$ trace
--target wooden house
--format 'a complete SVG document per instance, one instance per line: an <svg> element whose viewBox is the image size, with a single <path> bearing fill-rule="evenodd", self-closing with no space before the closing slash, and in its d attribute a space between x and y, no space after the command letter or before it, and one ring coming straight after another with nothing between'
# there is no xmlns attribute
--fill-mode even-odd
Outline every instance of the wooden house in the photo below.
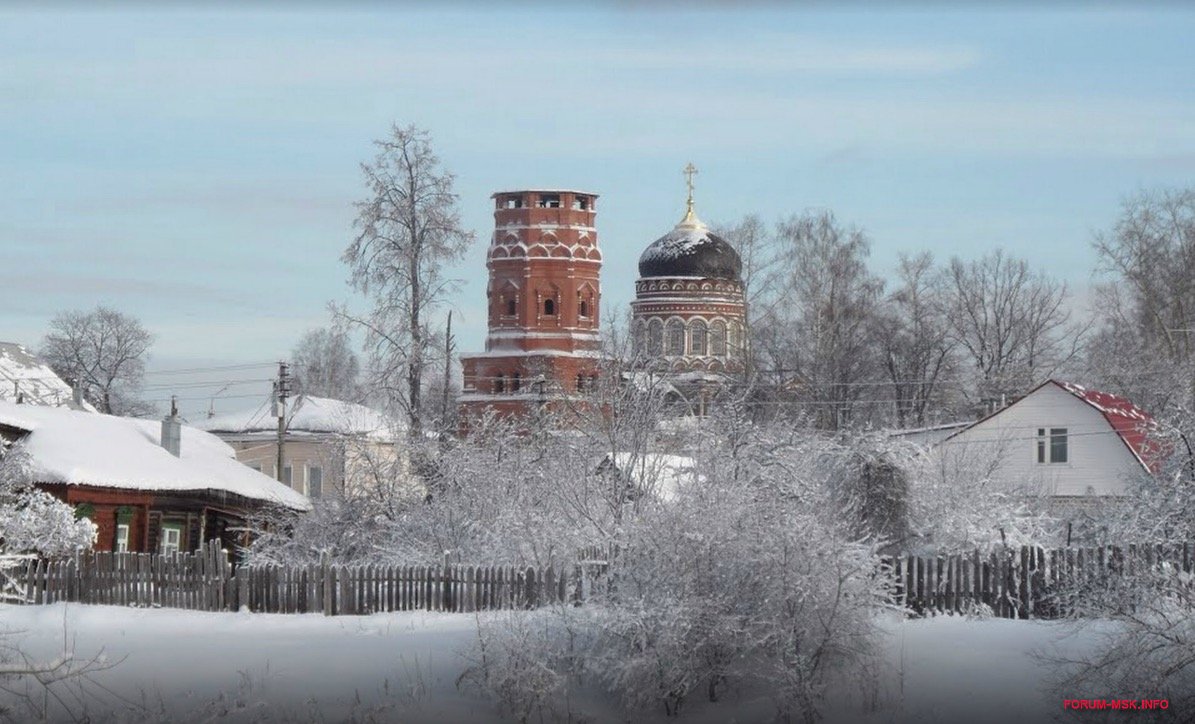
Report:
<svg viewBox="0 0 1195 724"><path fill-rule="evenodd" d="M17 444L28 454L30 479L39 487L75 507L77 514L89 517L99 528L95 547L99 550L150 552L192 551L208 541L219 540L228 547L244 541L243 522L254 512L271 506L300 511L311 509L308 498L239 463L232 448L211 434L180 424L175 416L161 422L0 401L0 442L7 451Z"/></svg>

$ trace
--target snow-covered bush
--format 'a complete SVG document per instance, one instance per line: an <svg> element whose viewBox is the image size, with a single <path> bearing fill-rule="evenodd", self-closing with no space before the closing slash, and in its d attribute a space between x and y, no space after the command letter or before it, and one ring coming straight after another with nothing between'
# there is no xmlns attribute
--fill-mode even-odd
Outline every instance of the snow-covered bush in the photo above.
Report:
<svg viewBox="0 0 1195 724"><path fill-rule="evenodd" d="M667 499L638 495L617 524L608 509L611 498L593 495L607 506L606 517L593 521L591 529L606 534L609 556L604 578L581 607L558 608L554 636L543 637L535 660L556 662L554 673L600 683L621 698L630 718L646 709L677 715L694 696L717 702L729 691L747 689L770 692L783 719L811 721L818 716L826 687L866 663L875 642L874 613L886 598L888 582L878 572L879 562L875 542L855 539L854 521L844 513L838 487L852 460L844 448L804 429L755 427L743 417L703 425L693 450L697 468ZM506 638L526 643L527 637L513 631ZM568 490L577 480L557 482Z"/></svg>
<svg viewBox="0 0 1195 724"><path fill-rule="evenodd" d="M1074 698L1081 696L1101 697L1112 691L1119 698L1170 699L1169 715L1178 712L1180 721L1191 721L1195 705L1195 576L1183 570L1182 553L1172 545L1189 542L1195 534L1195 514L1190 503L1195 492L1195 452L1187 444L1195 430L1195 415L1179 415L1164 426L1155 443L1169 455L1160 464L1156 475L1140 477L1128 500L1105 511L1103 522L1110 542L1118 546L1110 557L1111 574L1102 578L1086 577L1060 593L1066 608L1088 626L1103 626L1111 619L1117 627L1102 639L1105 643L1085 660L1067 662L1070 675L1060 682L1059 690ZM1165 555L1156 555L1159 547Z"/></svg>
<svg viewBox="0 0 1195 724"><path fill-rule="evenodd" d="M997 482L999 466L1003 457L1000 443L975 445L941 445L929 452L907 455L904 463L909 475L909 516L915 542L908 551L913 553L966 552L999 544L1012 546L1048 544L1059 537L1059 522L1050 515L1044 500L1020 490L1006 489Z"/></svg>
<svg viewBox="0 0 1195 724"><path fill-rule="evenodd" d="M478 618L478 642L470 655L471 663L457 680L457 686L466 686L494 699L504 713L516 718L521 724L534 720L568 720L565 712L559 711L560 701L568 698L560 696L566 687L565 645L567 638L561 634L558 620L551 616L519 612L483 622Z"/></svg>
<svg viewBox="0 0 1195 724"><path fill-rule="evenodd" d="M73 509L49 494L34 487L30 477L30 462L28 456L18 444L1 453L0 464L0 553L35 553L47 556L63 555L81 548L88 548L94 543L96 532L94 524L85 518L77 520Z"/></svg>

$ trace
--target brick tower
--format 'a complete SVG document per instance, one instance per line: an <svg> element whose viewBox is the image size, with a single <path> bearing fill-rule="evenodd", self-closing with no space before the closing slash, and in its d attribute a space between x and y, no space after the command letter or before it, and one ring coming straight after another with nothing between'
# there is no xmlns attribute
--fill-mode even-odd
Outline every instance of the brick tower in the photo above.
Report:
<svg viewBox="0 0 1195 724"><path fill-rule="evenodd" d="M461 356L464 378L460 412L463 424L491 410L502 416L520 416L544 407L554 408L574 398L596 379L599 359L600 270L602 258L595 231L595 194L568 190L526 190L495 193L495 228L487 257L489 279L487 291L488 331L484 353Z"/></svg>

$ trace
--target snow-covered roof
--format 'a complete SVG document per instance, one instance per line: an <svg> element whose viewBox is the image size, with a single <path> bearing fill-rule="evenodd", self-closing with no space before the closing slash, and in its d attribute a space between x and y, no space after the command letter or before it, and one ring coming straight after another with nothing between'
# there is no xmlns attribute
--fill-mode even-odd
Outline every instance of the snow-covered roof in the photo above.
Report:
<svg viewBox="0 0 1195 724"><path fill-rule="evenodd" d="M48 407L15 404L0 400L0 425L22 431L23 446L30 456L35 480L42 483L107 487L151 491L192 492L213 491L305 510L312 506L305 496L237 461L233 448L213 435L188 426L182 426L180 457L176 457L160 445L161 422Z"/></svg>
<svg viewBox="0 0 1195 724"><path fill-rule="evenodd" d="M694 216L691 212L675 228L649 245L641 255L638 263L639 277L691 277L737 279L741 278L741 259L731 244L710 231L708 227Z"/></svg>
<svg viewBox="0 0 1195 724"><path fill-rule="evenodd" d="M605 456L602 464L611 466L624 475L639 489L654 496L661 501L668 502L675 500L683 487L697 481L696 462L693 458L686 456L652 453L616 452Z"/></svg>
<svg viewBox="0 0 1195 724"><path fill-rule="evenodd" d="M1150 442L1149 434L1156 429L1156 422L1153 417L1136 406L1126 398L1113 394L1087 389L1080 385L1073 383L1050 380L1045 384L1054 384L1083 401L1100 412L1117 433L1120 438L1144 467L1149 470L1155 470L1161 450L1157 444Z"/></svg>
<svg viewBox="0 0 1195 724"><path fill-rule="evenodd" d="M325 434L362 435L382 440L392 440L397 423L378 412L362 405L338 400L307 395L299 395L287 408L287 430L289 434ZM266 401L258 407L212 417L195 423L196 427L214 433L273 433L278 429L272 401Z"/></svg>
<svg viewBox="0 0 1195 724"><path fill-rule="evenodd" d="M21 344L10 342L0 342L0 400L17 402L18 395L25 404L78 408L73 402L73 392L70 386L64 381L46 364ZM85 401L82 408L95 413L95 408Z"/></svg>

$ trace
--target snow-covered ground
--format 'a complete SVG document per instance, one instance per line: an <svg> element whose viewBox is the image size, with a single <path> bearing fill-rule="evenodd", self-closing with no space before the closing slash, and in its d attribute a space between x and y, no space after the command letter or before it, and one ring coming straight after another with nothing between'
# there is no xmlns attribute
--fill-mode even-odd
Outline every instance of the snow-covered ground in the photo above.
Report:
<svg viewBox="0 0 1195 724"><path fill-rule="evenodd" d="M123 699L147 708L162 721L201 721L233 709L232 721L252 721L265 714L271 721L304 720L338 721L485 722L501 720L491 703L456 685L468 662L463 656L476 636L478 621L470 615L417 612L329 618L318 615L276 615L216 613L60 604L24 607L0 606L0 628L20 632L7 638L36 659L49 660L70 649L78 659L102 653L115 666L93 675L85 696L94 703L120 708ZM1057 667L1036 657L1041 652L1072 656L1091 650L1101 627L1076 630L1069 623L947 618L908 620L885 618L884 662L876 684L845 683L841 694L831 695L828 721L871 722L1045 722L1063 711L1060 697L1046 685ZM718 722L767 720L773 711L764 693L730 695L716 706L695 700L685 706L683 721ZM625 721L612 697L604 700L589 693L570 706L595 721ZM861 713L854 702L875 695L881 703L875 711ZM661 715L635 716L634 721L672 721Z"/></svg>

